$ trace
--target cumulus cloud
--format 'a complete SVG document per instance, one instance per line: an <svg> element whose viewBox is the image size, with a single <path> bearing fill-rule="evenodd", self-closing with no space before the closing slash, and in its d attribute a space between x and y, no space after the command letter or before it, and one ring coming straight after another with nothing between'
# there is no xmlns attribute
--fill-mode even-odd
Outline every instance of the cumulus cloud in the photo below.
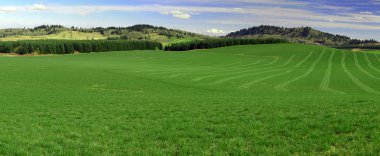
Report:
<svg viewBox="0 0 380 156"><path fill-rule="evenodd" d="M32 10L47 10L47 6L42 4L35 4L29 8Z"/></svg>
<svg viewBox="0 0 380 156"><path fill-rule="evenodd" d="M223 30L218 29L214 28L207 30L207 33L218 35L223 34L225 34L225 31Z"/></svg>
<svg viewBox="0 0 380 156"><path fill-rule="evenodd" d="M192 16L188 13L182 11L176 10L172 11L165 11L161 13L165 15L170 15L176 18L183 19L190 19Z"/></svg>
<svg viewBox="0 0 380 156"><path fill-rule="evenodd" d="M16 12L18 9L16 7L8 6L6 7L0 7L0 12Z"/></svg>
<svg viewBox="0 0 380 156"><path fill-rule="evenodd" d="M1 7L0 5L0 12L11 13L9 12L13 12L30 11L41 11L46 10L48 9L46 5L40 4L33 4L35 5L23 6L5 6Z"/></svg>

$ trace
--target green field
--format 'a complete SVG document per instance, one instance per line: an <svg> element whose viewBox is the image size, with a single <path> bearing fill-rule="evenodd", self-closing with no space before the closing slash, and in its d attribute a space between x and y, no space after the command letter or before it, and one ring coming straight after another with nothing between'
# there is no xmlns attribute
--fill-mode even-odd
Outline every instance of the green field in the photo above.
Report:
<svg viewBox="0 0 380 156"><path fill-rule="evenodd" d="M380 155L380 54L373 53L344 51L318 46L291 44L240 46L185 52L143 51L82 54L73 55L0 57L0 155L188 155L374 155Z"/></svg>

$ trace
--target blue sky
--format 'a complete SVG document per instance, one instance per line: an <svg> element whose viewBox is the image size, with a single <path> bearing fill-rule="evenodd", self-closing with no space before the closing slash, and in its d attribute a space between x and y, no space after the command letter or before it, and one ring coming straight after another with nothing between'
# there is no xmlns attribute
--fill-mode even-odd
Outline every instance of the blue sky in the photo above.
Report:
<svg viewBox="0 0 380 156"><path fill-rule="evenodd" d="M186 30L211 35L221 35L244 28L261 25L274 25L288 27L310 26L320 30L349 36L354 38L367 39L371 38L380 40L380 0L316 0L215 0L103 0L67 0L63 1L53 0L6 0L0 2L0 28L27 27L31 27L44 24L59 24L67 26L89 27L106 26L128 26L136 24L148 24Z"/></svg>

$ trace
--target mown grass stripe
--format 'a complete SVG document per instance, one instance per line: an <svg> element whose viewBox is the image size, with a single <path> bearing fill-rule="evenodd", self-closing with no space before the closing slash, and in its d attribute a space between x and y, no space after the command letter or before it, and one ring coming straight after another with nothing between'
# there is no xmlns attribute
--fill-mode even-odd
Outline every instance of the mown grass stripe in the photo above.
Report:
<svg viewBox="0 0 380 156"><path fill-rule="evenodd" d="M336 52L335 53L335 48L332 53L331 51L330 57L328 61L328 69L327 67L326 72L320 85L320 88L321 90L333 93L341 94L345 94L346 93L330 88L330 84L332 71L333 63L333 59Z"/></svg>
<svg viewBox="0 0 380 156"><path fill-rule="evenodd" d="M224 72L228 70L228 71L233 70L231 71L236 70L238 70L248 68L257 67L266 66L264 65L266 64L257 66L253 66L251 65L256 65L262 62L262 60L259 60L255 62L250 64L246 64L238 66L231 67L227 68L209 69L202 69L195 71L188 71L182 74L186 75L190 74L194 74L194 72L201 73L206 72L207 74L214 73ZM277 61L277 57L274 61ZM209 71L212 70L214 71Z"/></svg>
<svg viewBox="0 0 380 156"><path fill-rule="evenodd" d="M238 74L246 72L255 71L255 70L268 69L266 68L257 68L260 67L265 67L270 66L276 63L277 61L278 63L279 57L276 57L275 60L272 61L266 64L260 66L256 66L256 68L244 71L232 72L229 73L215 74L204 76L198 77L191 80L194 81L199 81L209 78L221 76L236 74Z"/></svg>
<svg viewBox="0 0 380 156"><path fill-rule="evenodd" d="M357 54L356 52L353 52L354 57L354 61L357 68L366 75L374 79L379 80L380 80L380 78L377 77L373 75L364 69L360 64L358 59Z"/></svg>
<svg viewBox="0 0 380 156"><path fill-rule="evenodd" d="M284 72L272 75L258 79L244 84L239 87L242 88L249 88L253 85L266 80L274 78L280 76L285 75L292 72L296 69L300 67L302 65L309 59L310 59L313 53L314 52L310 52L308 56L307 56L291 69Z"/></svg>
<svg viewBox="0 0 380 156"><path fill-rule="evenodd" d="M243 66L246 64L240 65L244 62L240 61L238 62L236 62L224 65L214 66L203 66L202 69L199 69L199 67L194 67L188 68L190 67L183 68L179 67L175 67L171 69L167 70L157 71L148 73L151 75L166 75L174 73L183 72L193 72L203 70L220 69L229 68L233 68L237 66Z"/></svg>
<svg viewBox="0 0 380 156"><path fill-rule="evenodd" d="M259 60L255 62L254 63L242 65L240 66L236 66L228 68L224 68L210 69L202 69L190 71L187 71L183 73L173 74L175 75L170 75L169 78L175 78L180 76L184 76L190 74L192 74L196 72L197 73L207 72L208 74L213 73L219 73L219 72L228 70L228 71L232 70L233 72L233 70L249 68L253 67L253 66L258 64L262 62L263 61ZM210 71L211 70L213 71Z"/></svg>
<svg viewBox="0 0 380 156"><path fill-rule="evenodd" d="M285 67L292 62L292 61L295 57L295 55L292 56L283 64L276 67L272 68L272 70L270 70L262 72L252 73L246 74L230 77L225 78L215 81L209 84L213 85L218 84L222 84L222 83L237 79L250 76L255 75L256 75L272 72L280 70L281 70L285 69L280 67Z"/></svg>
<svg viewBox="0 0 380 156"><path fill-rule="evenodd" d="M367 62L369 67L375 71L380 72L380 70L373 66L373 64L369 58L367 53L365 51L364 53L365 59Z"/></svg>
<svg viewBox="0 0 380 156"><path fill-rule="evenodd" d="M310 75L315 69L316 65L319 63L323 56L326 50L324 49L321 53L317 59L305 73L288 81L283 82L279 84L274 87L276 90L287 91L289 90L286 87L291 84Z"/></svg>
<svg viewBox="0 0 380 156"><path fill-rule="evenodd" d="M379 54L375 54L376 59L377 57L378 62L380 62L380 59Z"/></svg>
<svg viewBox="0 0 380 156"><path fill-rule="evenodd" d="M192 66L191 63L186 63L182 62L182 64L172 65L170 65L170 68L172 69L162 70L153 70L137 71L135 72L148 72L152 74L170 73L172 72L183 71L192 71L199 70L199 68L192 67L188 68L190 67L183 68L179 68L179 66ZM243 63L242 61L238 61L225 65L219 65L207 66L210 68L217 68L228 67L238 65Z"/></svg>
<svg viewBox="0 0 380 156"><path fill-rule="evenodd" d="M346 60L346 54L344 51L342 56L341 63L341 64L344 71L352 81L355 84L360 88L368 93L376 94L380 94L380 92L376 90L373 89L365 84L352 74L348 68L347 69Z"/></svg>

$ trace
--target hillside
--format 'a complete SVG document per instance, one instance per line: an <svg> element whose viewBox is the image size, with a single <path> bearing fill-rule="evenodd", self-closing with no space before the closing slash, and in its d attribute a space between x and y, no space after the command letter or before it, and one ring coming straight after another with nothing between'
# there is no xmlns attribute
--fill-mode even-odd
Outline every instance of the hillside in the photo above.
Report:
<svg viewBox="0 0 380 156"><path fill-rule="evenodd" d="M59 25L43 25L33 28L20 28L0 29L0 41L9 41L28 40L51 39L84 40L102 39L117 40L121 39L132 40L148 40L160 42L166 44L177 42L193 40L211 38L207 36L199 34L174 29L170 29L162 27L158 27L149 25L136 25L128 27L112 27L104 28L100 27L94 28L84 28L70 27L70 28Z"/></svg>
<svg viewBox="0 0 380 156"><path fill-rule="evenodd" d="M103 35L98 32L88 32L70 31L61 31L63 32L59 32L47 35L37 35L33 36L27 35L13 35L0 38L0 41L11 41L30 40L96 40L107 39L107 37Z"/></svg>
<svg viewBox="0 0 380 156"><path fill-rule="evenodd" d="M59 25L44 25L33 28L20 28L0 29L0 41L38 40L48 40L52 39L63 40L100 40L104 39L111 40L146 40L159 42L165 45L170 45L176 43L188 42L207 39L215 39L215 37L174 29L169 29L164 27L160 27L149 25L141 24L128 27L112 27L102 28L104 27L88 28L66 27ZM318 44L329 46L340 47L344 48L349 47L362 47L370 49L379 49L379 47L373 45L379 43L373 40L365 40L351 39L350 37L323 32L310 27L290 28L271 26L264 26L253 27L233 32L221 38L265 38L284 39L295 43Z"/></svg>
<svg viewBox="0 0 380 156"><path fill-rule="evenodd" d="M292 42L301 43L316 44L320 44L329 46L344 45L352 45L363 44L374 43L377 41L371 40L363 40L351 39L350 37L328 33L317 30L310 27L290 28L279 27L275 26L268 26L262 25L262 26L247 28L249 29L243 29L226 35L226 37L237 38L279 38L286 39Z"/></svg>

